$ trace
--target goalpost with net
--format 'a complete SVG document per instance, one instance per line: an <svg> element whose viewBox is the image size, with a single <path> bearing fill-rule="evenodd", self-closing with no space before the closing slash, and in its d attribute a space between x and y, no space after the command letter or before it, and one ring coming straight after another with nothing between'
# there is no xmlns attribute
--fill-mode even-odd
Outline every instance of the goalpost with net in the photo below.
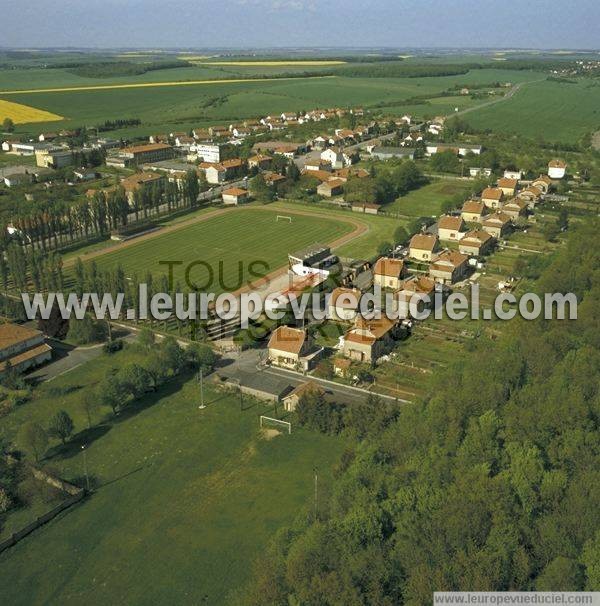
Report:
<svg viewBox="0 0 600 606"><path fill-rule="evenodd" d="M286 221L290 223L292 222L292 217L290 216L277 215L276 218L276 222L282 221Z"/></svg>
<svg viewBox="0 0 600 606"><path fill-rule="evenodd" d="M262 415L260 417L260 428L262 429L266 426L277 427L281 427L285 429L289 435L292 431L292 427L290 422L285 421Z"/></svg>

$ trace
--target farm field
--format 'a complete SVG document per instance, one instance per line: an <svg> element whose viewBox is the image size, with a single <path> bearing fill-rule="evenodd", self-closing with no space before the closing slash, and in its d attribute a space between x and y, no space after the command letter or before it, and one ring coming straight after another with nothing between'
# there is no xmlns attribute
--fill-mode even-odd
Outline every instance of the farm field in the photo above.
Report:
<svg viewBox="0 0 600 606"><path fill-rule="evenodd" d="M81 390L91 387L105 373L135 359L135 352L126 351L112 356L103 356L40 388L37 398L17 409L13 423L34 419L45 420L60 407L73 417L78 434L47 463L67 480L84 475L81 445L85 442L89 474L98 488L90 498L37 531L0 556L0 582L4 604L32 606L51 603L70 604L201 604L203 599L210 605L235 604L231 594L250 578L253 561L280 526L289 524L298 514L312 506L314 465L319 465L320 487L325 497L333 469L344 447L343 440L294 427L293 432L266 441L258 432L258 415L273 411L246 399L247 409L241 412L237 398L205 386L206 409L198 410L198 388L195 379L182 378L169 383L114 419L98 417L94 430L80 432L87 425L80 408Z"/></svg>
<svg viewBox="0 0 600 606"><path fill-rule="evenodd" d="M399 198L390 204L385 206L385 211L396 212L413 217L440 215L443 203L460 195L467 197L474 184L468 180L462 181L441 179L432 182Z"/></svg>
<svg viewBox="0 0 600 606"><path fill-rule="evenodd" d="M347 221L304 215L292 215L292 222L276 221L277 211L257 209L233 209L179 229L138 242L132 241L133 245L98 256L96 260L99 269L104 270L122 265L128 278L137 273L140 278L149 270L155 277L168 274L167 266L159 263L166 261L178 262L173 271L175 284L179 281L186 290L185 274L188 264L199 261L208 264L212 270L212 276L205 265L197 265L191 268L188 275L189 281L206 291L218 293L228 290L234 291L258 277L250 273L249 264L256 262L255 272L264 275L285 265L288 253L316 242L327 243L351 233L355 227Z"/></svg>
<svg viewBox="0 0 600 606"><path fill-rule="evenodd" d="M85 86L104 86L109 88L90 90L76 90L57 92L20 92L5 96L12 101L38 107L65 117L65 121L74 125L85 123L97 123L118 117L138 117L145 123L140 127L115 131L114 135L141 135L171 128L180 130L210 123L230 121L273 113L311 109L317 107L348 106L350 98L353 105L362 105L375 111L381 103L402 112L414 106L408 102L412 97L438 93L456 85L502 81L520 81L534 79L535 74L490 69L474 70L464 75L426 78L366 78L324 77L281 79L262 79L238 82L219 82L221 76L230 79L243 79L244 74L225 73L220 76L203 76L201 80L213 80L213 84L178 84L186 80L196 79L186 70L163 70L139 77L106 81L102 79L81 79L77 85L69 75L69 82L50 83L47 78L41 83L33 77L26 88L37 89ZM441 104L425 103L414 107L418 115L443 113L446 109L451 112L459 101L454 96ZM3 82L0 71L0 90L17 90L22 86ZM160 78L162 86L146 86ZM466 97L461 102L469 106L475 102ZM241 66L234 69L245 70L254 69ZM135 85L139 88L122 88Z"/></svg>
<svg viewBox="0 0 600 606"><path fill-rule="evenodd" d="M510 100L492 107L479 110L465 115L465 119L475 128L487 129L498 132L508 132L534 138L542 138L549 141L576 142L585 134L600 129L600 87L593 80L581 79L572 84L548 81L533 82L522 87Z"/></svg>
<svg viewBox="0 0 600 606"><path fill-rule="evenodd" d="M16 124L40 122L49 122L62 120L62 116L26 105L4 100L0 100L0 122L9 117Z"/></svg>

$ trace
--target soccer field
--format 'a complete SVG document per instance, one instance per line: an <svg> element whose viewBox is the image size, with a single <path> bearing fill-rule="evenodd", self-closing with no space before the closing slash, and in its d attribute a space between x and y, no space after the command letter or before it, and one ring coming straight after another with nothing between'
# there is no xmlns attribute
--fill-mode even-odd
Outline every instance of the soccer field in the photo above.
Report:
<svg viewBox="0 0 600 606"><path fill-rule="evenodd" d="M230 595L251 577L253 559L261 553L278 528L291 523L301 511L310 511L313 503L313 467L318 465L323 500L332 481L332 469L344 447L344 439L310 432L295 426L291 435L283 434L267 441L259 432L259 414L273 415L273 408L246 400L246 409L241 412L237 395L225 395L205 385L205 409L198 409L198 387L195 379L179 379L163 386L157 394L150 394L115 420L111 415L91 432L85 432L86 421L79 404L83 390L98 381L106 372L137 360L134 352L127 350L110 357L105 355L40 388L35 398L5 419L10 427L0 427L0 435L11 434L21 423L32 419L44 423L60 406L74 418L76 435L66 449L44 463L67 479L83 476L84 462L80 444L85 442L89 474L99 487L89 499L39 529L0 556L0 583L3 604L30 606L45 604L81 605L209 605L235 604ZM57 398L57 389L65 394Z"/></svg>
<svg viewBox="0 0 600 606"><path fill-rule="evenodd" d="M223 213L138 242L133 241L130 246L101 255L96 260L99 269L116 268L120 263L128 278L136 274L142 279L148 270L155 276L168 275L168 262L173 262L174 283L179 282L184 290L191 289L193 284L203 291L217 293L236 290L257 278L257 274L265 275L286 265L288 254L316 242L326 244L351 233L356 226L343 217L339 218L283 213L292 217L292 222L276 220L281 211L246 208L229 210Z"/></svg>

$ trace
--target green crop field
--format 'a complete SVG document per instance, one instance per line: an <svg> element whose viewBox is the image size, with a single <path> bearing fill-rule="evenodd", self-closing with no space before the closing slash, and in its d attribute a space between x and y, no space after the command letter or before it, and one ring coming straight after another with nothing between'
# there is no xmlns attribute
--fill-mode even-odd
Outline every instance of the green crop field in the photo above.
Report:
<svg viewBox="0 0 600 606"><path fill-rule="evenodd" d="M321 489L326 496L333 469L344 447L343 440L294 427L292 433L265 440L259 433L258 415L271 412L265 406L246 400L247 409L241 413L237 396L229 396L205 386L206 409L199 410L197 381L181 378L163 386L157 394L149 395L117 418L94 419L102 424L73 438L72 443L45 462L66 480L83 476L84 463L80 444L86 443L87 468L98 489L91 497L38 530L0 556L0 584L3 604L30 606L45 604L95 604L163 605L234 604L231 594L250 578L253 561L277 530L313 505L313 467L318 464ZM111 356L102 356L39 388L34 399L4 419L0 435L30 419L44 422L59 409L65 409L75 421L76 432L81 432L87 425L79 404L83 390L95 384L107 371L135 361L135 353L128 350Z"/></svg>
<svg viewBox="0 0 600 606"><path fill-rule="evenodd" d="M286 265L287 254L316 242L327 243L351 232L354 228L348 222L320 217L293 214L292 222L276 221L277 211L257 209L232 209L225 213L149 239L98 257L97 262L99 269L115 268L120 263L129 277L136 273L141 279L148 270L155 276L168 273L167 265L161 265L160 261L172 261L180 263L174 269L175 284L178 280L185 290L185 268L197 261L202 261L212 268L212 280L206 265L198 265L190 268L189 281L208 291L218 293L227 290L235 290L257 277L249 274L249 263L261 262L266 265L255 265L255 271L264 274Z"/></svg>
<svg viewBox="0 0 600 606"><path fill-rule="evenodd" d="M465 119L476 128L489 129L493 131L515 133L534 138L571 143L576 143L584 134L600 129L600 85L593 79L582 79L573 84L548 81L541 81L525 85L509 100L491 107L482 109L465 115Z"/></svg>
<svg viewBox="0 0 600 606"><path fill-rule="evenodd" d="M387 211L397 212L405 215L418 217L425 216L439 215L444 202L451 200L460 195L467 196L473 185L469 181L447 180L437 180L405 195L385 207Z"/></svg>
<svg viewBox="0 0 600 606"><path fill-rule="evenodd" d="M23 125L18 130L22 132L49 130L70 125L97 124L108 119L139 117L143 123L140 127L113 132L115 136L125 134L129 136L146 135L156 131L183 130L210 123L233 121L267 114L335 106L362 105L375 111L394 113L409 111L418 116L451 113L455 107L464 108L481 103L466 97L440 97L414 104L412 98L438 94L455 86L509 81L518 82L534 79L540 74L494 69L474 70L464 75L423 78L355 78L341 77L282 79L260 79L255 81L180 85L187 80L217 80L227 78L242 78L254 75L275 76L259 70L281 68L243 67L211 68L203 67L165 70L128 78L80 78L67 72L60 73L57 81L47 75L57 70L33 70L29 80L24 76L0 71L0 91L56 87L124 85L154 82L171 83L171 86L51 92L20 92L16 94L0 94L0 98L35 107L64 116L66 120L41 126Z"/></svg>

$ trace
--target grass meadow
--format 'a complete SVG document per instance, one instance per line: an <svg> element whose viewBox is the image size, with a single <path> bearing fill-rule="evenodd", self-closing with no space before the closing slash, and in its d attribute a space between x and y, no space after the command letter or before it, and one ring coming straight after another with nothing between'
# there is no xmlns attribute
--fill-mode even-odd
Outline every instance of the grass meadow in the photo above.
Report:
<svg viewBox="0 0 600 606"><path fill-rule="evenodd" d="M399 198L390 204L386 205L385 211L396 212L413 217L428 216L439 216L444 202L451 200L460 194L467 198L469 190L473 187L472 181L446 180L443 179L434 181Z"/></svg>
<svg viewBox="0 0 600 606"><path fill-rule="evenodd" d="M267 441L259 433L258 415L274 411L248 399L242 412L237 398L205 386L206 409L198 409L199 397L196 379L183 377L163 386L157 394L150 394L116 418L103 411L94 418L95 428L86 432L87 423L79 405L83 391L94 385L105 374L135 360L136 353L130 349L112 356L104 355L37 389L34 399L9 415L0 432L10 436L18 424L34 419L44 422L59 409L67 410L74 420L77 434L65 448L55 443L54 457L44 462L67 480L83 476L84 463L81 445L86 444L88 472L97 489L89 499L44 526L0 556L0 583L3 603L12 605L71 604L166 604L234 604L231 594L250 577L252 563L278 528L313 506L313 467L318 464L321 494L326 495L333 468L344 447L344 441L294 427L291 435L283 434Z"/></svg>

